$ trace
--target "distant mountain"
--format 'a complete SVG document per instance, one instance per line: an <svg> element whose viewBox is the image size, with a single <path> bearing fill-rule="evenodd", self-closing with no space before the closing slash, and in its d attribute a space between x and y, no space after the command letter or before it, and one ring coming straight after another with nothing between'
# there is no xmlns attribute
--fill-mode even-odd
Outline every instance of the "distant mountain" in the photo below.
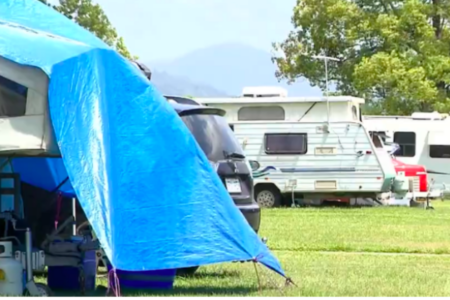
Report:
<svg viewBox="0 0 450 300"><path fill-rule="evenodd" d="M180 96L186 96L188 95L198 97L224 97L228 96L227 93L223 92L205 84L196 83L187 78L184 78L180 76L176 76L170 75L165 72L160 72L154 69L151 64L145 64L150 67L152 71L152 82L159 92L165 95Z"/></svg>
<svg viewBox="0 0 450 300"><path fill-rule="evenodd" d="M206 85L225 92L226 94L235 96L240 95L244 86L280 86L287 89L289 96L319 96L323 94L319 88L310 86L309 82L306 79L288 86L285 82L279 83L275 76L276 67L271 60L271 54L262 50L245 45L239 44L222 44L194 51L184 56L171 61L147 63L152 69L165 72L171 75L175 75L184 77L198 83L200 93L200 86ZM205 94L211 92L205 90Z"/></svg>

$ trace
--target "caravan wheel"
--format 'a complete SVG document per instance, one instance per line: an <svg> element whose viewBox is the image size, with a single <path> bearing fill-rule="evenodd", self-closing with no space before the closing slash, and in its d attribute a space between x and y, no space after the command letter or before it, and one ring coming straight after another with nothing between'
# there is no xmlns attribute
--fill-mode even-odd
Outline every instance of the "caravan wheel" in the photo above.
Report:
<svg viewBox="0 0 450 300"><path fill-rule="evenodd" d="M259 206L269 208L275 207L279 207L281 203L281 194L277 188L275 186L271 185L260 185L255 187L255 191L256 201L259 205Z"/></svg>

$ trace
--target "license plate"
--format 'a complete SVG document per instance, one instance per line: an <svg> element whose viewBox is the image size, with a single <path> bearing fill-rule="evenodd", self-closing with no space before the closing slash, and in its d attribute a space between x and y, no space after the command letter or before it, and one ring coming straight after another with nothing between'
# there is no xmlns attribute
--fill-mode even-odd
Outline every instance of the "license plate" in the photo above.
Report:
<svg viewBox="0 0 450 300"><path fill-rule="evenodd" d="M240 184L239 179L233 178L226 178L225 181L228 192L233 193L241 193L241 188Z"/></svg>

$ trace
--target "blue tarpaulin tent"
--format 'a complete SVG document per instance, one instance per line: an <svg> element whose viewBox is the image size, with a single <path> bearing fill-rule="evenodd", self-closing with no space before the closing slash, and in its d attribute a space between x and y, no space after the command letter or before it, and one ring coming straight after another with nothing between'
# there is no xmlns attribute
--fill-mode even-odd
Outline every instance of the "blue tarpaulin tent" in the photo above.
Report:
<svg viewBox="0 0 450 300"><path fill-rule="evenodd" d="M21 177L21 181L49 191L58 191L62 193L67 197L76 197L76 194L71 184L70 180L68 180L68 175L63 162L61 158L25 157L27 158L16 158L11 160L12 170L17 173L19 173Z"/></svg>
<svg viewBox="0 0 450 300"><path fill-rule="evenodd" d="M137 68L90 33L50 8L35 0L1 0L0 5L0 56L15 63L39 68L49 76L48 98L51 120L64 165L72 186L110 261L115 268L132 271L178 268L229 261L254 259L283 275L283 270L276 259L253 231L235 205L193 137L172 108L153 87ZM28 160L28 172L38 172L40 176L45 176ZM47 160L52 176L61 170ZM30 174L21 171L22 178L27 178L33 184ZM26 163L26 158L14 166L20 170L20 163Z"/></svg>

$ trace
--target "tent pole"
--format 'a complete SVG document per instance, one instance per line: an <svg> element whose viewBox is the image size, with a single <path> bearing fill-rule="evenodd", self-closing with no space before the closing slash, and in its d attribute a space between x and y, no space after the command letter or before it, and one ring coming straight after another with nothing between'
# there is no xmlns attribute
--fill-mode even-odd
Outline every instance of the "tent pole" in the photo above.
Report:
<svg viewBox="0 0 450 300"><path fill-rule="evenodd" d="M73 236L76 236L77 232L76 227L77 229L76 216L76 201L77 201L75 197L73 197L72 200L72 215L74 220L73 221L72 228L72 232Z"/></svg>

